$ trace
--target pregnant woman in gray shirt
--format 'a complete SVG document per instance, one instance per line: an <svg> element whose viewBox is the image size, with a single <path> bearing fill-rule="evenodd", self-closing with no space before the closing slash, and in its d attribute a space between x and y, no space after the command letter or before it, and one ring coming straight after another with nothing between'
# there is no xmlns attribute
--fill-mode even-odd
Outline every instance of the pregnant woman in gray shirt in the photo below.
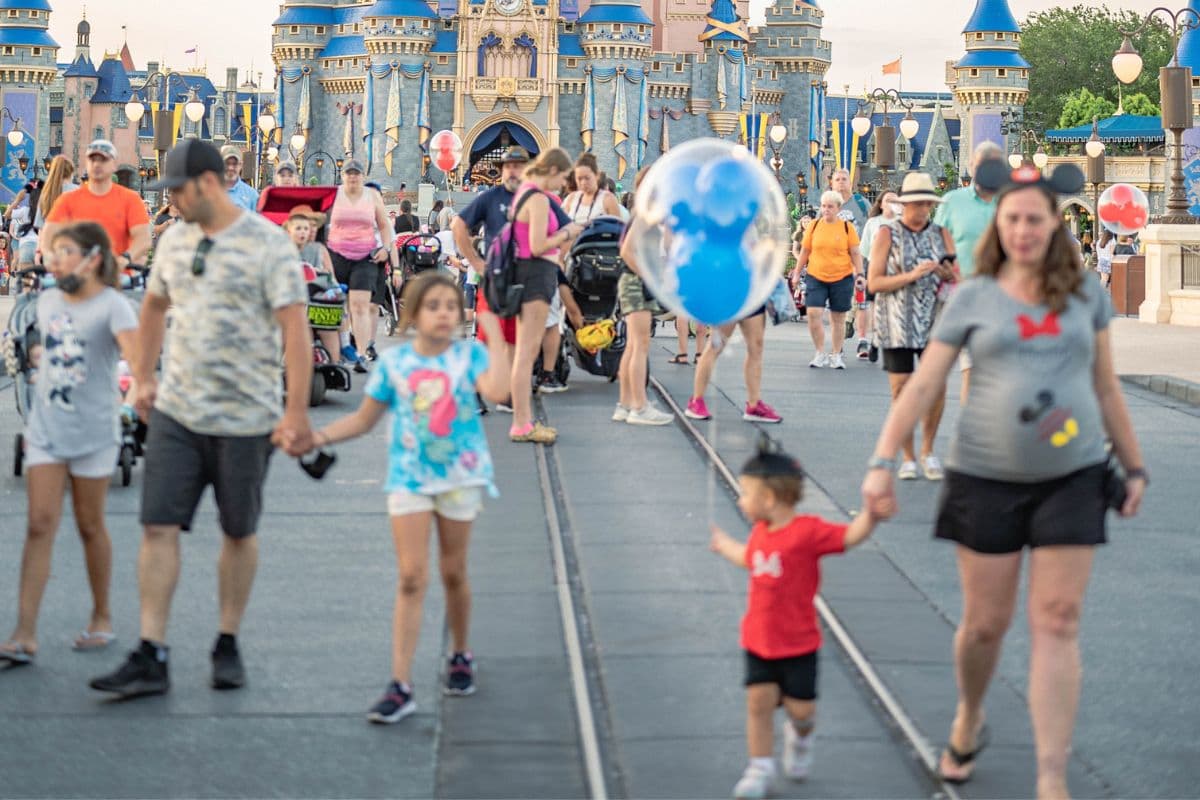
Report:
<svg viewBox="0 0 1200 800"><path fill-rule="evenodd" d="M1029 698L1037 755L1037 797L1067 797L1066 768L1080 688L1078 625L1095 546L1105 541L1106 438L1126 470L1126 499L1119 510L1126 517L1137 512L1148 478L1112 364L1108 297L1094 275L1086 273L1057 213L1057 194L1078 191L1083 177L1074 166L1061 166L1049 180L1030 166L1011 172L997 161L987 175L982 167L976 180L999 188L997 212L978 253L976 277L964 282L941 313L919 368L891 410L863 483L864 507L884 516L896 513L893 473L896 454L918 420L944 394L945 380L960 351L967 351L975 365L968 395L950 451L934 535L956 543L964 606L954 645L958 688L957 711L939 767L944 779L957 783L969 779L987 738L982 705L1015 606L1024 549L1030 547L1029 620L1031 635Z"/></svg>

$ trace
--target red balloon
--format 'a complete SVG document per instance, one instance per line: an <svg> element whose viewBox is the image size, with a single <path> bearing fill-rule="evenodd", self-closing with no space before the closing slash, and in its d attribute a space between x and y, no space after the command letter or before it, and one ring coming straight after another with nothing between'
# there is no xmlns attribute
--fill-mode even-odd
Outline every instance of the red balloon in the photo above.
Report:
<svg viewBox="0 0 1200 800"><path fill-rule="evenodd" d="M1134 201L1134 196L1129 186L1125 184L1116 184L1112 189L1111 200L1118 205L1123 206Z"/></svg>
<svg viewBox="0 0 1200 800"><path fill-rule="evenodd" d="M442 172L448 172L454 169L457 164L457 160L454 155L450 150L446 149L438 152L435 158L435 164Z"/></svg>
<svg viewBox="0 0 1200 800"><path fill-rule="evenodd" d="M1119 223L1123 212L1122 206L1114 203L1108 203L1100 206L1099 211L1099 216L1103 222L1112 223Z"/></svg>
<svg viewBox="0 0 1200 800"><path fill-rule="evenodd" d="M1146 209L1136 205L1131 205L1126 207L1121 216L1120 223L1127 228L1134 229L1140 229L1145 225L1148 219L1148 213Z"/></svg>

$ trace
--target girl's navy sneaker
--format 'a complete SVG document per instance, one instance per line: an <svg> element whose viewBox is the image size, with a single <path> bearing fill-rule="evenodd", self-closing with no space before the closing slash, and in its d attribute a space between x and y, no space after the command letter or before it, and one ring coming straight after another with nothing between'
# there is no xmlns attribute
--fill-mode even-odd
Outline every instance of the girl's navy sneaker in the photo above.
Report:
<svg viewBox="0 0 1200 800"><path fill-rule="evenodd" d="M370 722L380 724L393 724L414 713L417 709L411 688L393 680L389 684L383 696L369 711L367 717Z"/></svg>
<svg viewBox="0 0 1200 800"><path fill-rule="evenodd" d="M469 651L465 653L455 653L450 657L444 692L447 695L464 696L473 694L475 690L473 659Z"/></svg>

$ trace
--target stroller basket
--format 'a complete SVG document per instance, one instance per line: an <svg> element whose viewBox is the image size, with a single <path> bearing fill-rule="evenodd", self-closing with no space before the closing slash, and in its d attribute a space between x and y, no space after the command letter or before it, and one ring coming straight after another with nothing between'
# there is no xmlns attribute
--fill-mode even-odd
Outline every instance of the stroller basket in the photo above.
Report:
<svg viewBox="0 0 1200 800"><path fill-rule="evenodd" d="M405 237L398 244L403 262L412 274L438 268L442 251L441 242L434 236L426 234L418 234Z"/></svg>
<svg viewBox="0 0 1200 800"><path fill-rule="evenodd" d="M573 253L572 273L569 278L570 284L575 290L591 299L614 295L616 284L619 279L624 265L614 248L594 248L586 251Z"/></svg>

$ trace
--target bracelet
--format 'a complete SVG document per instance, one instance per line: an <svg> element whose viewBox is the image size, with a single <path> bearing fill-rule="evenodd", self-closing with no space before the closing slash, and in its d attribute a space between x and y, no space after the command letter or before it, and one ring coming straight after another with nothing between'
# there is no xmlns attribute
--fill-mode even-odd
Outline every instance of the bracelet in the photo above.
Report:
<svg viewBox="0 0 1200 800"><path fill-rule="evenodd" d="M1126 480L1136 479L1140 479L1148 486L1150 483L1150 479L1147 470L1143 467L1137 467L1126 471Z"/></svg>
<svg viewBox="0 0 1200 800"><path fill-rule="evenodd" d="M872 456L867 463L867 467L868 471L880 469L889 471L893 471L898 467L897 458L887 458L880 456Z"/></svg>

